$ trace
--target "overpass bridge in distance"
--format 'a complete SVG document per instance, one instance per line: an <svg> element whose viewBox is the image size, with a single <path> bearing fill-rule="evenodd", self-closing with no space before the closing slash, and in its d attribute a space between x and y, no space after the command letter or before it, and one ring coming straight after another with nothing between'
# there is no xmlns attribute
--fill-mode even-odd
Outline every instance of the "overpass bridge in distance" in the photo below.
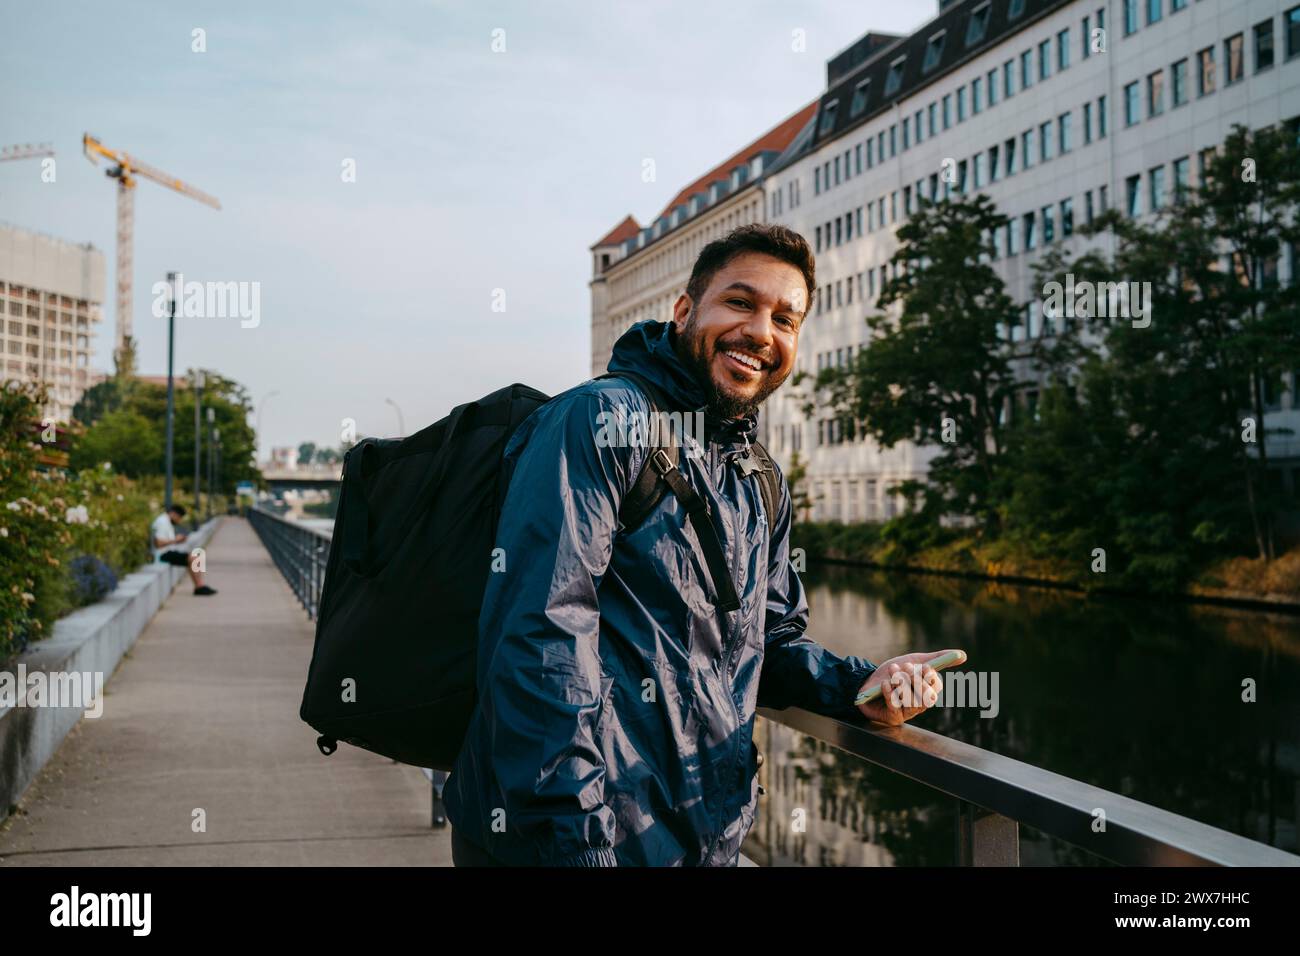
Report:
<svg viewBox="0 0 1300 956"><path fill-rule="evenodd" d="M319 490L336 492L341 482L342 474L342 463L335 465L314 465L290 468L282 465L264 465L261 470L268 487L274 494L281 495L288 490Z"/></svg>

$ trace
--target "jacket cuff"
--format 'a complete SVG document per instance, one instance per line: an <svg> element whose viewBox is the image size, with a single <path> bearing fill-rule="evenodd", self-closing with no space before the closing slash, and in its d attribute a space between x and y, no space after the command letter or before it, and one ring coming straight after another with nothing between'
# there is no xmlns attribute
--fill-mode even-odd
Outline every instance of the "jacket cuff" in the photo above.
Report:
<svg viewBox="0 0 1300 956"><path fill-rule="evenodd" d="M861 712L854 701L860 688L867 681L878 667L862 658L856 658L860 665L853 668L846 683L845 696L841 713L850 717L861 716Z"/></svg>
<svg viewBox="0 0 1300 956"><path fill-rule="evenodd" d="M589 849L578 854L570 856L556 862L555 866L566 867L617 867L618 865L613 847L599 847Z"/></svg>

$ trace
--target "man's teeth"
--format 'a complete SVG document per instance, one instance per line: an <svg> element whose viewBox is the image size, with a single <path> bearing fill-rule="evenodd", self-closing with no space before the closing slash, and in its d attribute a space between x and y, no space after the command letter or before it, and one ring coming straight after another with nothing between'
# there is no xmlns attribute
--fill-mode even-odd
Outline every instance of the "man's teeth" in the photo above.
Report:
<svg viewBox="0 0 1300 956"><path fill-rule="evenodd" d="M762 370L762 363L758 360L737 351L725 350L725 354L755 370Z"/></svg>

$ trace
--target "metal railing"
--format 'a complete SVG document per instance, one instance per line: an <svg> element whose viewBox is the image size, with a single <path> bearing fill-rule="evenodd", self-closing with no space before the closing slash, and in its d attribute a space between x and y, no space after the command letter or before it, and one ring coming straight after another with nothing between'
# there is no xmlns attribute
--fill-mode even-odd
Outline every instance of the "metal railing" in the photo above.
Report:
<svg viewBox="0 0 1300 956"><path fill-rule="evenodd" d="M1223 865L1228 866L1300 866L1299 856L1156 807L915 726L887 727L863 720L851 723L794 708L778 711L760 707L758 715L953 797L957 801L956 860L961 865L1019 865L1019 827L1023 824L1117 864L1143 866ZM247 518L311 618L316 618L331 538L328 533L292 522L264 509L250 507ZM447 774L424 769L432 788L432 826L445 826L441 795ZM1104 811L1104 826L1098 826L1098 809Z"/></svg>
<svg viewBox="0 0 1300 956"><path fill-rule="evenodd" d="M760 708L758 715L951 796L957 801L956 858L959 865L1019 866L1019 828L1022 823L1116 864L1139 866L1300 866L1300 856L1010 758L913 726L887 727L865 721L850 723L795 708L778 711Z"/></svg>
<svg viewBox="0 0 1300 956"><path fill-rule="evenodd" d="M312 620L317 617L332 535L327 532L302 525L259 507L248 508L247 517L250 524Z"/></svg>

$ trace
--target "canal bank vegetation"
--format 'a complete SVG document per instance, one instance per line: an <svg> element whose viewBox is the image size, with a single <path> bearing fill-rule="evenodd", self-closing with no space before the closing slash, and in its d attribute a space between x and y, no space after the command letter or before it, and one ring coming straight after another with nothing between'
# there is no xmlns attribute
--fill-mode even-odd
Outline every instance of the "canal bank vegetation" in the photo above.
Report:
<svg viewBox="0 0 1300 956"><path fill-rule="evenodd" d="M1166 191L1163 172L1128 183L1125 213L1158 207L1150 221L1110 209L1076 225L1072 208L1051 209L1019 230L983 196L922 204L898 231L900 246L878 304L883 311L868 317L871 340L849 363L796 379L808 417L838 419L843 435L861 430L885 448L910 441L937 448L925 482L905 481L889 490L909 501L909 512L879 526L798 525L793 540L812 557L1068 584L1079 588L1300 600L1300 551L1295 551L1296 487L1269 459L1273 445L1297 447L1289 430L1267 424L1290 372L1300 367L1300 284L1294 280L1300 236L1300 155L1295 130L1248 131L1238 127L1216 151L1203 155L1199 190L1191 189L1187 164L1178 167ZM1047 223L1083 241L1050 248L1035 270L1044 295L1028 303L1013 303L991 262L1008 250L1008 237L1041 228L1041 241L1051 243ZM796 509L806 516L808 488L797 489ZM1149 291L1144 296L1116 295L1134 283ZM1280 282L1281 262L1290 262L1291 282ZM802 484L802 466L790 472Z"/></svg>
<svg viewBox="0 0 1300 956"><path fill-rule="evenodd" d="M1038 557L1008 539L987 540L974 533L918 521L908 514L884 523L843 524L826 522L803 522L792 529L792 546L802 548L808 560L846 563L888 569L956 575L1017 583L1063 586L1084 591L1118 591L1142 593L1174 593L1219 600L1260 602L1300 605L1300 548L1294 548L1271 560L1237 556L1211 561L1192 578L1179 586L1164 588L1091 570L1091 562L1073 563L1059 557Z"/></svg>

